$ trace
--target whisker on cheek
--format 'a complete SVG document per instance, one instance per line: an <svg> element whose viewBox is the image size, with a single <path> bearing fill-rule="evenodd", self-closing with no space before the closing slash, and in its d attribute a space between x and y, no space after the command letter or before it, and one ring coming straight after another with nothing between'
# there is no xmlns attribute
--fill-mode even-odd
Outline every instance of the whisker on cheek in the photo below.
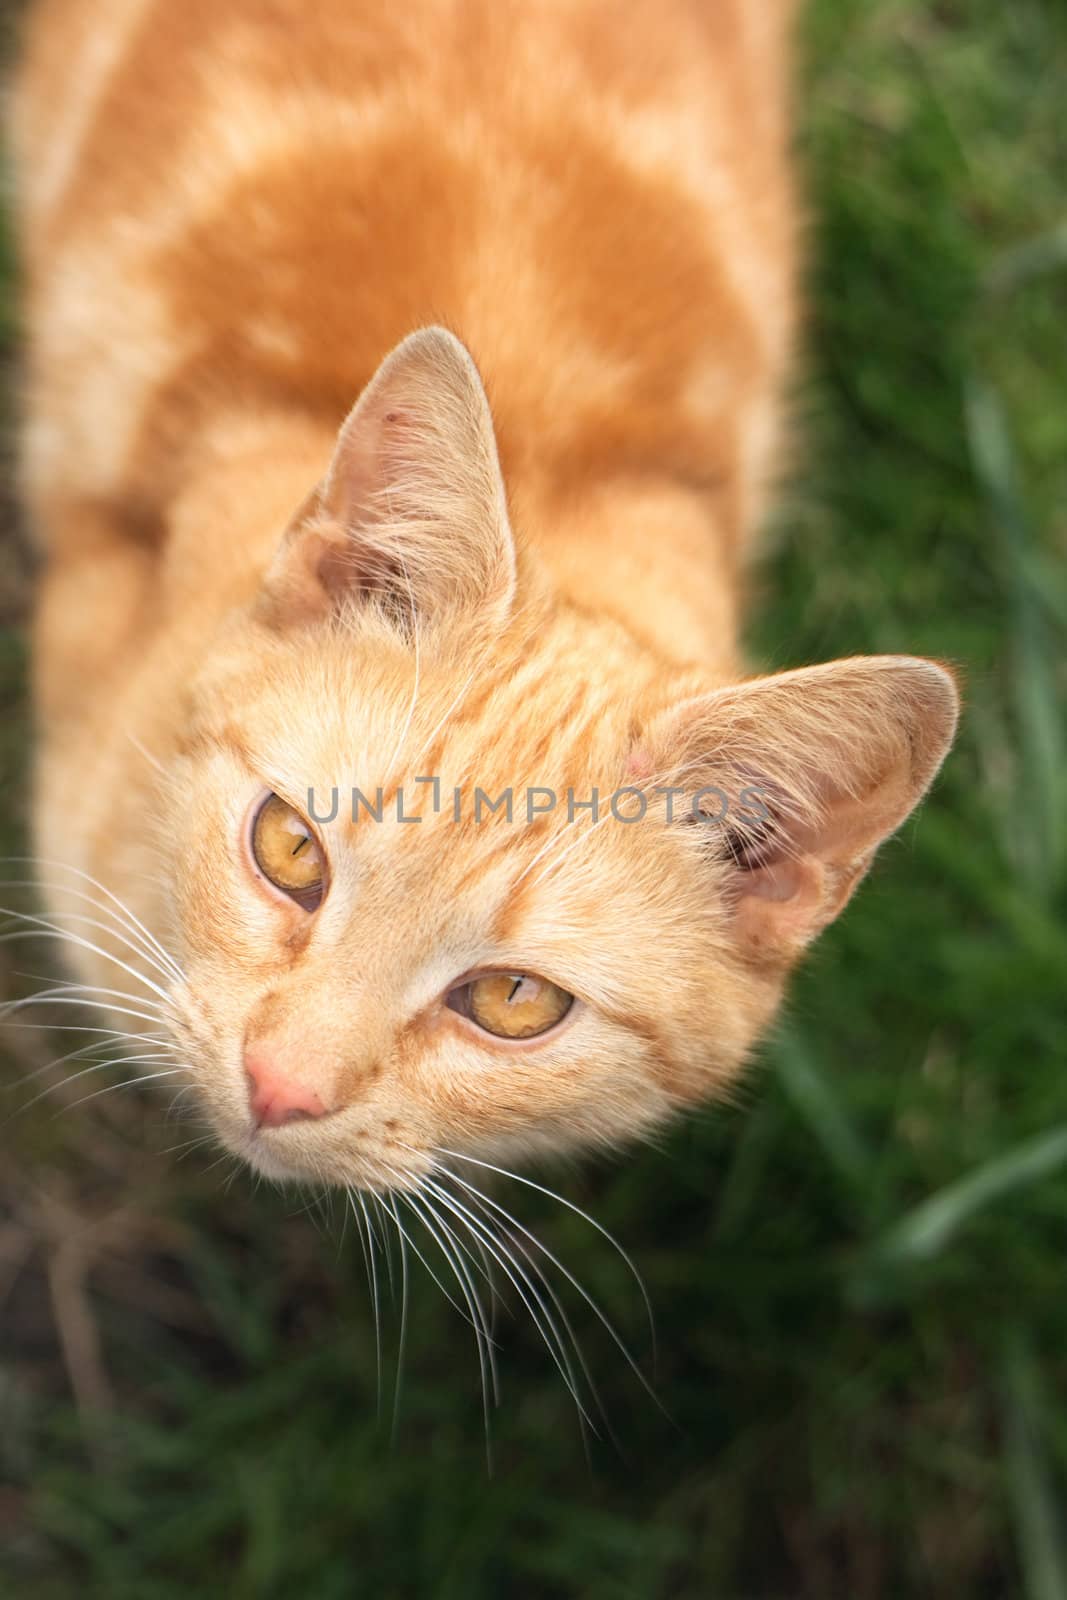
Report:
<svg viewBox="0 0 1067 1600"><path fill-rule="evenodd" d="M166 1148L160 1153L166 1157L175 1156L179 1161L184 1159L195 1150L202 1148L209 1144L214 1145L216 1141L213 1133L206 1133L194 1138Z"/></svg>
<svg viewBox="0 0 1067 1600"><path fill-rule="evenodd" d="M46 1063L20 1078L16 1082L4 1086L6 1092L15 1092L35 1082L46 1073L70 1062L79 1060L101 1050L128 1044L134 1048L143 1046L146 1041L168 1047L170 1043L161 1036L135 1035L106 1030L98 1030L107 1034L106 1039L96 1039ZM52 1032L45 1024L39 1024L41 1031ZM10 1026L37 1026L39 1025L14 1024Z"/></svg>
<svg viewBox="0 0 1067 1600"><path fill-rule="evenodd" d="M14 911L7 909L4 914L19 924L18 930L0 935L5 942L18 937L32 937L66 942L73 947L96 955L120 968L136 981L165 1002L169 999L168 991L121 958L97 943L45 917ZM79 913L66 913L66 919L95 927L120 944L143 957L143 953L127 939L107 924Z"/></svg>
<svg viewBox="0 0 1067 1600"><path fill-rule="evenodd" d="M0 1021L5 1022L8 1017L35 1004L62 1005L73 1005L85 1009L92 1006L108 1015L128 1015L158 1025L166 1020L160 1012L150 1013L140 1009L140 1003L136 1008L108 1003L96 1002L79 996L63 995L53 995L44 1000L37 996L30 996L10 1003L0 1014Z"/></svg>
<svg viewBox="0 0 1067 1600"><path fill-rule="evenodd" d="M18 1109L17 1115L22 1115L49 1096L60 1093L85 1077L110 1068L152 1065L161 1060L174 1060L170 1052L155 1052L150 1055L133 1056L123 1056L92 1064L69 1076L64 1076L56 1082L47 1086ZM134 1086L138 1083L150 1081L148 1077L140 1075L113 1087ZM82 1100L74 1104L83 1104Z"/></svg>
<svg viewBox="0 0 1067 1600"><path fill-rule="evenodd" d="M159 961L175 980L184 981L185 975L181 965L136 915L124 900L89 874L71 864L43 857L25 856L1 858L0 864L21 865L68 873L79 882L86 884L105 897L105 901L101 902L83 891L73 889L68 885L57 885L43 878L32 880L11 880L9 887L40 887L46 890L84 899L112 917L142 942L144 952L154 951Z"/></svg>
<svg viewBox="0 0 1067 1600"><path fill-rule="evenodd" d="M56 1113L57 1117L103 1096L124 1089L135 1088L142 1084L174 1076L184 1071L181 1066L160 1072L110 1085L98 1090L72 1103L72 1105L62 1107Z"/></svg>

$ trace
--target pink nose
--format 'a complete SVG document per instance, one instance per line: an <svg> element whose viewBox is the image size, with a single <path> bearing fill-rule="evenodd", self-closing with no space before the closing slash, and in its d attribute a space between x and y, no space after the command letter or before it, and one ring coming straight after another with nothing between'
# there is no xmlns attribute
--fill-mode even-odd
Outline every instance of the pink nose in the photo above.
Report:
<svg viewBox="0 0 1067 1600"><path fill-rule="evenodd" d="M290 1078L269 1062L257 1057L247 1056L245 1063L250 1090L250 1103L253 1116L260 1127L277 1127L297 1120L317 1118L326 1114L327 1108L314 1091Z"/></svg>

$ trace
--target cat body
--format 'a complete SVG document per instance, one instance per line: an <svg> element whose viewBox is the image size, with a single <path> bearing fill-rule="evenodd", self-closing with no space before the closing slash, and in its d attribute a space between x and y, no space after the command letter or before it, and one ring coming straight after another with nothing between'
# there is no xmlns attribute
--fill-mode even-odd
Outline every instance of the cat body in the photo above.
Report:
<svg viewBox="0 0 1067 1600"><path fill-rule="evenodd" d="M163 1034L220 1139L269 1175L385 1187L416 1182L450 1149L509 1157L641 1136L680 1108L726 1090L774 1013L789 970L929 784L951 739L956 693L944 669L906 657L862 658L768 679L745 679L736 646L741 562L774 467L782 382L793 338L795 223L787 156L788 5L418 0L406 7L305 0L42 0L32 11L13 121L29 341L23 489L44 557L35 642L39 748L34 827L49 913L82 936L76 975L128 1033ZM277 845L288 827L311 875L291 883ZM513 814L473 815L473 791L517 796ZM629 822L595 802L625 788L642 818ZM726 796L717 832L692 795ZM382 803L349 810L351 787Z"/></svg>

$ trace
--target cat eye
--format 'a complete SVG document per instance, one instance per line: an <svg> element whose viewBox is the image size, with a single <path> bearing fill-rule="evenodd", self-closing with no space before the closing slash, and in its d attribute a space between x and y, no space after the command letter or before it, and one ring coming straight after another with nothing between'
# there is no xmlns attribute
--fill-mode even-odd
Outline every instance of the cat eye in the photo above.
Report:
<svg viewBox="0 0 1067 1600"><path fill-rule="evenodd" d="M278 795L272 793L263 802L256 813L252 827L251 846L256 865L269 882L308 911L316 910L324 895L326 870L324 853L309 825L299 813Z"/></svg>
<svg viewBox="0 0 1067 1600"><path fill-rule="evenodd" d="M453 989L446 999L450 1008L469 1019L484 1031L498 1038L520 1041L544 1034L561 1022L574 1004L574 996L548 980L533 974L497 972L473 978Z"/></svg>

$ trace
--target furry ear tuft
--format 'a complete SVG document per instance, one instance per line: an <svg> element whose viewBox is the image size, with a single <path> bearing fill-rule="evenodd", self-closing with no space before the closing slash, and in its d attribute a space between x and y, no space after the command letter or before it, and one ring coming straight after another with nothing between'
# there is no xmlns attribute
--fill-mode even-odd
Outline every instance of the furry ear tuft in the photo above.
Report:
<svg viewBox="0 0 1067 1600"><path fill-rule="evenodd" d="M272 624L308 623L352 605L373 604L404 633L476 613L486 625L501 627L511 609L516 563L489 404L474 362L459 340L442 328L425 328L407 337L385 360L343 424L326 478L291 524L266 581L265 607Z"/></svg>
<svg viewBox="0 0 1067 1600"><path fill-rule="evenodd" d="M726 798L720 853L739 936L754 954L789 960L839 913L868 868L879 844L903 822L929 787L951 743L958 715L958 695L953 676L944 667L924 659L886 656L853 658L756 680L689 700L661 716L647 734L659 769L674 772L690 791L702 784Z"/></svg>

